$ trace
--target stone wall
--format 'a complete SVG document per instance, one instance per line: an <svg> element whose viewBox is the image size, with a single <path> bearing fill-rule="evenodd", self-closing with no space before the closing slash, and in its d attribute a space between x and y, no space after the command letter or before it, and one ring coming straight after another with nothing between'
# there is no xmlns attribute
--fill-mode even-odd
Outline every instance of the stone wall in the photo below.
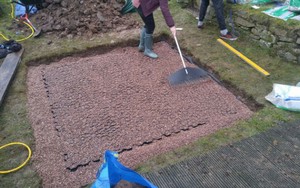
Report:
<svg viewBox="0 0 300 188"><path fill-rule="evenodd" d="M271 49L277 55L287 62L291 62L300 64L300 24L291 24L286 21L271 17L261 12L262 11L240 10L239 7L240 5L235 4L231 4L224 2L225 7L224 9L226 17L226 21L229 29L231 29L229 20L229 11L231 8L233 13L232 18L236 31L242 31L243 35L248 34L251 39L257 42L260 46ZM216 19L214 15L213 6L208 8L213 11L208 11L206 18L207 19ZM199 2L193 1L193 5L190 6L199 11ZM211 23L217 23L216 20Z"/></svg>
<svg viewBox="0 0 300 188"><path fill-rule="evenodd" d="M289 62L300 63L300 21L298 26L291 26L283 21L277 19L264 14L264 13L255 14L244 11L236 11L233 13L234 21L234 25L240 30L246 31L251 39L257 42L260 46L272 49L278 56Z"/></svg>

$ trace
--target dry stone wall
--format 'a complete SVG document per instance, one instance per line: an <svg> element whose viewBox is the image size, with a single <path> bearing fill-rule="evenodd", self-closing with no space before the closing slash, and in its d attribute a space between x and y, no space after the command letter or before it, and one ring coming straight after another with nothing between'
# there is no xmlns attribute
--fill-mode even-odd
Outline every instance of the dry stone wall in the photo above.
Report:
<svg viewBox="0 0 300 188"><path fill-rule="evenodd" d="M286 61L300 64L300 22L298 26L291 26L287 24L274 19L276 19L262 13L260 14L252 14L245 11L237 11L233 13L234 23L237 29L245 31L245 33L248 33L250 38L258 43L260 46L272 49L278 56L282 58Z"/></svg>
<svg viewBox="0 0 300 188"><path fill-rule="evenodd" d="M227 15L226 21L230 30L230 23L229 10L232 10L232 19L236 30L240 31L244 34L248 34L250 38L256 42L261 46L273 50L273 52L284 60L288 62L296 63L300 65L300 24L289 24L288 22L274 18L262 13L253 13L253 11L239 10L236 4L231 4L224 2L224 7L225 15ZM213 4L211 2L207 13L206 20L215 19L215 15L214 8L210 6ZM201 1L190 0L190 6L188 7L193 7L193 9L199 10L199 4ZM216 23L216 20L212 21L212 23Z"/></svg>

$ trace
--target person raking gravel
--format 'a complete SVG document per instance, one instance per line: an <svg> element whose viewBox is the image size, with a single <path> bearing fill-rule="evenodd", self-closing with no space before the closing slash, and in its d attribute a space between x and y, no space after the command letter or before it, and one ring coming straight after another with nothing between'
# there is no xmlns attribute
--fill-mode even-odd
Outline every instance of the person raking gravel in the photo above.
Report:
<svg viewBox="0 0 300 188"><path fill-rule="evenodd" d="M138 47L139 51L144 52L144 56L145 55L151 58L158 58L158 55L154 52L153 51L153 34L155 27L155 21L153 15L153 13L159 6L164 17L165 21L171 32L173 36L176 36L176 29L174 21L172 16L169 10L168 4L168 0L132 0L133 5L137 10L137 11L145 24L141 30L140 35L140 42Z"/></svg>

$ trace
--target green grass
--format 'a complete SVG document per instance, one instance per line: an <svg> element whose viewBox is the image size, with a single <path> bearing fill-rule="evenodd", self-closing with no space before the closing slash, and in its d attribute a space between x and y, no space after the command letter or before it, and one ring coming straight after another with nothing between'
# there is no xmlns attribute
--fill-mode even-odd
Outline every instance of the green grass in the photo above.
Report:
<svg viewBox="0 0 300 188"><path fill-rule="evenodd" d="M255 70L238 57L217 42L219 32L214 20L207 23L204 30L200 31L196 28L197 21L193 15L187 11L182 9L173 0L169 3L177 27L182 27L185 31L178 31L178 39L183 52L192 55L198 63L208 68L222 80L237 90L240 95L247 99L253 99L264 107L259 110L248 120L236 122L233 127L220 130L215 133L202 138L187 146L156 157L142 164L136 170L140 172L148 172L194 156L201 155L221 146L252 136L268 129L280 122L289 122L300 118L300 114L278 109L265 100L265 96L272 91L272 83L279 83L293 85L300 81L300 66L285 62L277 57L273 56L271 50L259 47L256 43L248 40L247 34L240 31L241 35L237 42L228 42L233 47L270 73L268 78ZM44 35L39 38L32 38L21 43L25 48L22 61L0 109L0 145L18 141L28 144L34 152L35 141L33 135L33 131L27 118L26 73L29 65L49 62L71 54L79 54L85 51L100 51L107 48L111 45L125 44L129 40L131 44L138 41L138 33L134 34L130 31L123 33L121 39L118 32L90 39L82 38L64 39L51 35ZM0 187L41 187L41 180L32 165L32 161L24 167L16 172L0 176ZM25 161L27 152L24 148L13 147L9 149L0 150L0 170L12 168ZM161 13L155 11L156 25L155 35L170 34ZM1 24L0 31L8 35L10 31L6 31L6 26L11 24L11 19L7 16L0 19ZM245 6L235 6L232 11L241 10L264 17L260 12ZM282 27L295 27L289 22L279 22ZM7 14L9 9L5 9Z"/></svg>
<svg viewBox="0 0 300 188"><path fill-rule="evenodd" d="M34 149L34 142L33 133L30 125L27 118L26 100L25 75L25 67L23 66L18 70L20 70L16 76L15 80L13 81L12 86L9 90L6 98L0 109L0 146L11 142L21 142L25 143L30 146L30 148ZM22 186L31 187L38 187L40 184L40 179L37 174L34 170L30 163L20 170L16 172L4 175L0 175L0 187L24 187ZM0 150L0 170L8 170L16 167L22 163L25 160L28 153L24 148L16 147L11 147L16 149L13 156L10 152L6 152L11 148Z"/></svg>

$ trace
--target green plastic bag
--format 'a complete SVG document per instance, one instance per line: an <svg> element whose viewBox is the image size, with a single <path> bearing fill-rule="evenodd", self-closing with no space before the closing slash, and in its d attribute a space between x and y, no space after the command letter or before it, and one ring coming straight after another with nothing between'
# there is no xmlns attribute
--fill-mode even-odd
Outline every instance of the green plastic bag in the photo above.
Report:
<svg viewBox="0 0 300 188"><path fill-rule="evenodd" d="M251 4L267 4L270 3L275 1L273 0L251 0Z"/></svg>
<svg viewBox="0 0 300 188"><path fill-rule="evenodd" d="M125 0L125 3L121 10L121 14L124 15L128 13L132 13L136 12L136 8L133 6L132 1L133 0Z"/></svg>
<svg viewBox="0 0 300 188"><path fill-rule="evenodd" d="M281 7L277 7L263 11L262 12L273 17L281 19L286 21L291 18L297 15L296 13L289 11L288 6L279 6Z"/></svg>
<svg viewBox="0 0 300 188"><path fill-rule="evenodd" d="M290 0L289 5L289 10L293 12L300 12L300 0Z"/></svg>

